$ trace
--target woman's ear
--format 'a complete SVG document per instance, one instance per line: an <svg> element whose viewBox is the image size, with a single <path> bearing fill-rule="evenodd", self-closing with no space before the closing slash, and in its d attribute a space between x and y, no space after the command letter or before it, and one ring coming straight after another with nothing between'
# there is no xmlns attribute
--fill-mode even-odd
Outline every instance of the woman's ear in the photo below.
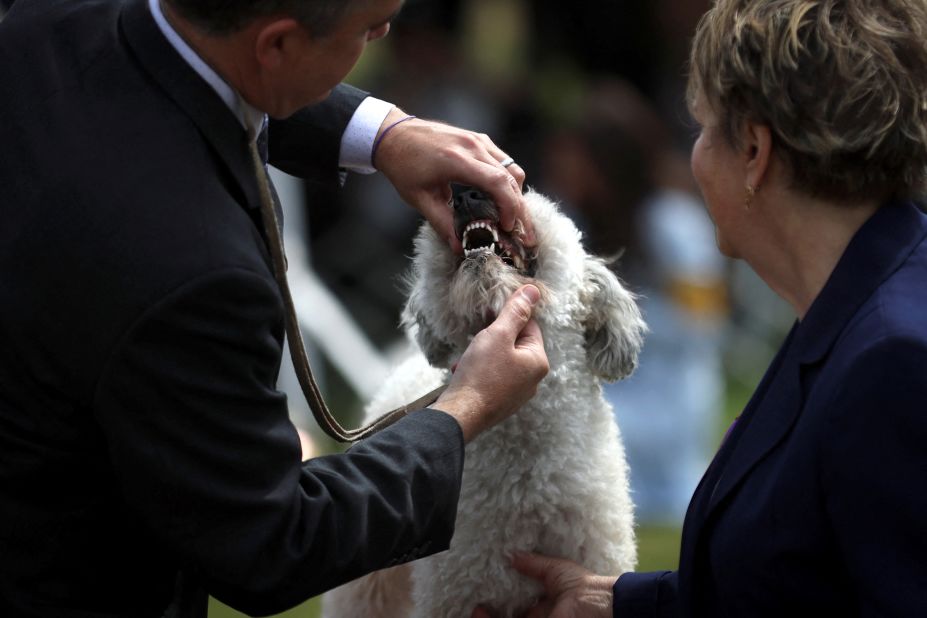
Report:
<svg viewBox="0 0 927 618"><path fill-rule="evenodd" d="M745 128L746 184L756 189L762 185L766 177L772 153L772 134L768 125L747 121Z"/></svg>

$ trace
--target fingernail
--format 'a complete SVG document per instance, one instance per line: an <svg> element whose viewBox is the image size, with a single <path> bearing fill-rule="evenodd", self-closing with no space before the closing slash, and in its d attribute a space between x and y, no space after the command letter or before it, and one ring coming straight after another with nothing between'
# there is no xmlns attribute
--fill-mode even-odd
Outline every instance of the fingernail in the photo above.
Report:
<svg viewBox="0 0 927 618"><path fill-rule="evenodd" d="M533 285L525 285L522 289L522 293L529 302L533 305L537 303L540 298L540 292L538 288Z"/></svg>

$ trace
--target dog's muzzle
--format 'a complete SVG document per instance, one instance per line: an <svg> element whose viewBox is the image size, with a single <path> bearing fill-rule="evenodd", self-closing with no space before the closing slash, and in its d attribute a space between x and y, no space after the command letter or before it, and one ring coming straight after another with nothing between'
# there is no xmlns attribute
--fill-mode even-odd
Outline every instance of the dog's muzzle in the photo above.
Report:
<svg viewBox="0 0 927 618"><path fill-rule="evenodd" d="M518 239L500 229L498 209L489 197L477 189L465 188L453 198L454 221L455 231L464 248L464 260L477 259L483 261L493 256L526 276L533 276L534 260L529 257Z"/></svg>

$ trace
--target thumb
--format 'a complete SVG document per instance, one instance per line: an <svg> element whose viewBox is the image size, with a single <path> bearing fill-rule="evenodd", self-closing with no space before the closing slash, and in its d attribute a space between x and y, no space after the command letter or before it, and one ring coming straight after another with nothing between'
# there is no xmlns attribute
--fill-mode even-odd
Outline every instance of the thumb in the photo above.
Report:
<svg viewBox="0 0 927 618"><path fill-rule="evenodd" d="M519 349L532 350L544 350L544 345L542 331L536 320L529 320L520 333L516 336L515 347Z"/></svg>
<svg viewBox="0 0 927 618"><path fill-rule="evenodd" d="M421 191L416 193L412 202L413 206L423 215L440 237L447 242L452 252L457 255L463 255L461 240L457 237L454 226L452 209L448 207L451 194L449 187L445 190L437 191Z"/></svg>
<svg viewBox="0 0 927 618"><path fill-rule="evenodd" d="M534 308L540 298L540 291L536 286L528 284L513 293L506 302L493 324L495 328L500 329L508 333L513 341L519 336L531 319Z"/></svg>

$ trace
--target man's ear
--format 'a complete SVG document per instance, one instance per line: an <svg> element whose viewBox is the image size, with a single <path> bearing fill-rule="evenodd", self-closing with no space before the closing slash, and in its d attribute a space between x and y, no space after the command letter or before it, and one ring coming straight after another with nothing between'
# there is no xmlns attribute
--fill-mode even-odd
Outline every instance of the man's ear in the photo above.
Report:
<svg viewBox="0 0 927 618"><path fill-rule="evenodd" d="M255 56L259 64L263 69L272 71L284 65L288 56L297 52L298 46L304 44L309 35L301 24L294 19L290 18L277 18L260 25L255 37Z"/></svg>
<svg viewBox="0 0 927 618"><path fill-rule="evenodd" d="M772 134L768 125L746 121L744 130L745 138L746 174L746 185L757 189L762 185L767 173L772 153Z"/></svg>

